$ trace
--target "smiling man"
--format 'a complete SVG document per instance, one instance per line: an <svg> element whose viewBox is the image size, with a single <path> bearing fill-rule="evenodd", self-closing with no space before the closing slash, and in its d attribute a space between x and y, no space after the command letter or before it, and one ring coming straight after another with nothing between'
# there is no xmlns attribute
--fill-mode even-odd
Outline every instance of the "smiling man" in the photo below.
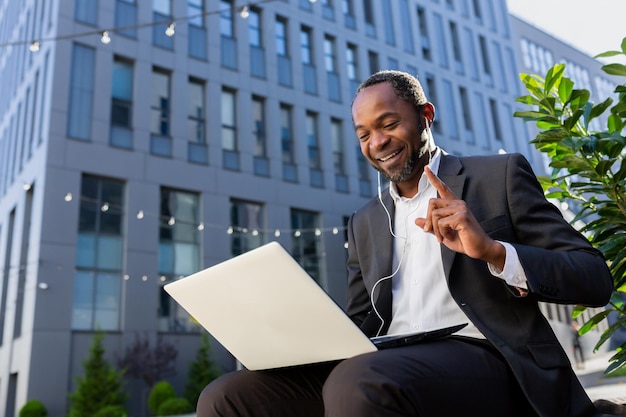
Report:
<svg viewBox="0 0 626 417"><path fill-rule="evenodd" d="M559 342L537 306L539 301L603 306L609 300L613 282L601 254L563 219L558 210L547 201L527 161L520 154L468 157L452 157L436 146L431 131L435 113L434 106L428 102L418 81L411 75L396 71L385 71L374 74L359 87L352 105L352 117L362 153L373 167L391 182L385 191L379 186L378 196L352 215L348 227L348 283L346 312L368 336L406 333L468 323L459 333L447 338L368 353L338 362L258 372L242 371L226 375L205 388L198 403L198 416L249 416L404 417L410 416L553 417L580 417L601 416L582 389Z"/></svg>

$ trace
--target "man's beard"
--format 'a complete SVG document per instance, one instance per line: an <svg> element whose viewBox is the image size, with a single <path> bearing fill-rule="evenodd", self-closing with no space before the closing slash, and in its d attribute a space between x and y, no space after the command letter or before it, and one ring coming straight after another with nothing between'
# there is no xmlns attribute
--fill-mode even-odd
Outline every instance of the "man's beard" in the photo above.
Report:
<svg viewBox="0 0 626 417"><path fill-rule="evenodd" d="M382 169L377 167L375 168L389 181L395 183L401 183L407 181L410 177L415 167L418 157L417 152L413 152L407 159L402 167L388 171Z"/></svg>
<svg viewBox="0 0 626 417"><path fill-rule="evenodd" d="M426 129L422 129L420 146L416 151L409 155L409 156L402 167L388 171L375 167L388 181L395 183L401 183L407 181L412 175L417 163L423 156L431 151L429 144L431 143L430 138Z"/></svg>

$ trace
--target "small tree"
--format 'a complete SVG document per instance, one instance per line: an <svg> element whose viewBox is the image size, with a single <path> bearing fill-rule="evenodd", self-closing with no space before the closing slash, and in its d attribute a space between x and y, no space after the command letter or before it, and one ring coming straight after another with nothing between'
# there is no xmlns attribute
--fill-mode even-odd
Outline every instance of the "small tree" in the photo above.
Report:
<svg viewBox="0 0 626 417"><path fill-rule="evenodd" d="M178 354L176 347L171 344L160 339L157 339L156 346L152 347L148 338L145 334L142 338L139 334L136 335L134 344L127 348L124 356L118 359L118 366L126 371L127 375L140 379L144 382L147 389L150 389L156 382L165 378L176 374L175 362Z"/></svg>
<svg viewBox="0 0 626 417"><path fill-rule="evenodd" d="M22 407L19 412L18 417L47 417L48 415L46 408L41 401L37 400L28 400Z"/></svg>
<svg viewBox="0 0 626 417"><path fill-rule="evenodd" d="M532 143L551 159L552 175L540 179L548 197L556 198L563 201L576 201L581 207L573 221L585 221L581 231L587 234L592 244L603 253L610 267L615 289L607 308L589 319L578 332L583 335L613 313L617 318L602 334L595 348L597 350L619 329L626 327L626 308L623 301L626 287L626 138L623 134L626 123L626 84L618 85L615 91L618 97L616 104L611 96L597 104L590 103L590 91L583 89L574 89L574 81L564 76L565 66L557 63L544 76L521 74L521 79L530 94L518 98L518 101L532 107L532 110L516 112L516 116L536 123L540 131ZM623 343L611 358L606 373L611 373L626 364L626 343ZM603 66L605 72L612 75L626 76L626 65L616 63ZM603 114L609 109L605 131L593 131L589 124ZM626 38L623 39L620 51L610 51L597 56L608 57L626 54ZM573 312L573 318L578 317L587 307L577 306Z"/></svg>
<svg viewBox="0 0 626 417"><path fill-rule="evenodd" d="M196 353L196 357L189 365L189 372L187 381L184 392L184 396L190 403L195 405L202 390L207 384L218 377L221 373L216 367L214 361L210 360L211 349L209 336L206 332L202 332L200 338L200 346Z"/></svg>
<svg viewBox="0 0 626 417"><path fill-rule="evenodd" d="M106 406L118 406L123 407L127 395L122 392L123 384L122 380L123 372L119 372L107 363L104 357L105 352L102 343L104 336L103 332L98 331L94 336L89 355L87 359L83 362L84 370L84 377L76 377L77 386L75 391L69 394L71 405L69 417L89 417L93 416L102 408Z"/></svg>

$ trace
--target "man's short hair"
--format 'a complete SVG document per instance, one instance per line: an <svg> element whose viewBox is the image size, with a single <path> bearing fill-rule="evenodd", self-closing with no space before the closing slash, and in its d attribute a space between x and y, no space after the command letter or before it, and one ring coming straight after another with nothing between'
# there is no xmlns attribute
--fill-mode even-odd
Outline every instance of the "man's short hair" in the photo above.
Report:
<svg viewBox="0 0 626 417"><path fill-rule="evenodd" d="M390 83L397 97L402 100L411 103L419 114L420 108L428 102L422 86L417 78L408 73L394 70L383 70L373 74L360 84L356 91L355 96L364 89L371 86L384 82Z"/></svg>

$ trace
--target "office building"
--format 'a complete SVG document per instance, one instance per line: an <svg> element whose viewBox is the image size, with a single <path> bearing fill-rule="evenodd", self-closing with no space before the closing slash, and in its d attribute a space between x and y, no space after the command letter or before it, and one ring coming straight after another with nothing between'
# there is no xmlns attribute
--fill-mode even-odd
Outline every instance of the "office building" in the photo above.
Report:
<svg viewBox="0 0 626 417"><path fill-rule="evenodd" d="M538 170L542 161L528 143L527 127L512 117L520 90L515 38L504 0L262 0L243 3L232 0L0 0L0 278L0 414L12 417L29 398L43 401L51 416L63 415L69 408L68 393L74 390L95 331L104 330L106 355L112 364L139 340L152 346L175 346L177 354L169 380L182 393L189 365L199 345L199 327L162 291L162 285L275 239L284 245L326 291L341 304L345 293L345 226L351 213L376 194L377 176L362 157L351 125L350 102L358 84L378 69L400 69L418 75L436 109L435 140L450 153L461 155L522 152ZM145 386L130 378L129 413L134 416L145 414ZM227 371L237 364L217 343L213 343L213 358Z"/></svg>

